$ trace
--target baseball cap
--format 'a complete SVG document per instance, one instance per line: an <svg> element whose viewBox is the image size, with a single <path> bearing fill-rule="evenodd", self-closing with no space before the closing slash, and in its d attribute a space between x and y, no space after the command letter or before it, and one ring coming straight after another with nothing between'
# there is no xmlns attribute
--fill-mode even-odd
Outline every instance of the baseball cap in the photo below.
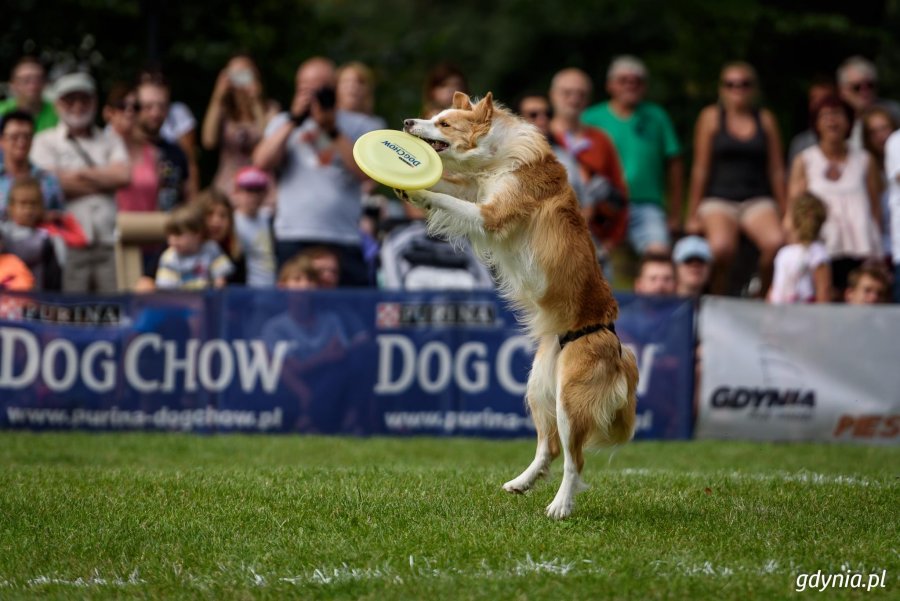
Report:
<svg viewBox="0 0 900 601"><path fill-rule="evenodd" d="M79 72L64 75L58 78L54 84L53 90L55 99L58 99L68 94L75 92L84 92L92 95L96 93L96 87L93 78L86 73Z"/></svg>
<svg viewBox="0 0 900 601"><path fill-rule="evenodd" d="M235 184L237 188L252 190L260 190L268 188L270 181L269 175L264 171L256 167L250 166L243 168L238 171L235 177Z"/></svg>
<svg viewBox="0 0 900 601"><path fill-rule="evenodd" d="M674 263L683 263L691 259L700 259L707 262L711 261L712 255L710 247L708 243L703 237L692 235L681 239L675 244L672 255Z"/></svg>

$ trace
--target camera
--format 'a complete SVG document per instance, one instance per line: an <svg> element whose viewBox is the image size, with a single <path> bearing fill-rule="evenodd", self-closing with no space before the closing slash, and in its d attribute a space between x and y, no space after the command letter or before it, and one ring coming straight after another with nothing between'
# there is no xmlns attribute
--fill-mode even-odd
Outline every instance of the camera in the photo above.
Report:
<svg viewBox="0 0 900 601"><path fill-rule="evenodd" d="M322 110L331 110L335 108L336 102L336 93L333 87L327 86L316 90L313 94L313 98ZM310 110L307 108L305 112L296 115L292 114L291 119L295 125L300 126L310 116Z"/></svg>
<svg viewBox="0 0 900 601"><path fill-rule="evenodd" d="M232 84L238 87L245 87L249 86L253 83L255 78L253 72L248 69L236 69L229 72L229 79L231 80Z"/></svg>
<svg viewBox="0 0 900 601"><path fill-rule="evenodd" d="M318 89L314 94L316 101L322 109L333 109L336 104L336 90L332 87L329 86Z"/></svg>

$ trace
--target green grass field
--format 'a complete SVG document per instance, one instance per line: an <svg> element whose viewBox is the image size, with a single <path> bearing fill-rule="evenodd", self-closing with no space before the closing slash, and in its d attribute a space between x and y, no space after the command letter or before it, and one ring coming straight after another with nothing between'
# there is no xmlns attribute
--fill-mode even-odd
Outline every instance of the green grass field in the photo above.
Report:
<svg viewBox="0 0 900 601"><path fill-rule="evenodd" d="M525 496L508 496L499 486L525 466L534 452L530 441L499 442L462 439L376 439L118 434L0 434L0 599L41 598L372 599L779 599L802 595L818 598L898 598L900 559L900 448L787 444L779 445L722 442L632 443L614 454L590 454L584 476L593 487L579 496L574 516L554 523L542 514L559 484L560 463L550 479ZM794 592L798 574L825 573L886 573L885 588Z"/></svg>

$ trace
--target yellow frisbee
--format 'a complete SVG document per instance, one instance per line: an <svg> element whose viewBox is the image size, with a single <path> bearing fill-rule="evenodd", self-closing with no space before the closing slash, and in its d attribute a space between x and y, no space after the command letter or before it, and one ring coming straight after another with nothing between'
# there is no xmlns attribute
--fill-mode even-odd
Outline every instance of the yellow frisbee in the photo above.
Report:
<svg viewBox="0 0 900 601"><path fill-rule="evenodd" d="M358 139L353 148L353 156L360 169L374 180L389 187L404 190L417 190L431 187L439 181L442 175L442 162L437 152L427 143L419 138L398 130L375 130L365 134Z"/></svg>

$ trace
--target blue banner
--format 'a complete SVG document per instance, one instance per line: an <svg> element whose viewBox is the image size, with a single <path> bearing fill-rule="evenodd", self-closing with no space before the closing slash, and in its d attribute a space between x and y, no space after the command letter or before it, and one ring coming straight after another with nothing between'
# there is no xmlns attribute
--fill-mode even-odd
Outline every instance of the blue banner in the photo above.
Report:
<svg viewBox="0 0 900 601"><path fill-rule="evenodd" d="M365 435L382 434L468 435L506 437L534 434L523 400L533 349L502 301L491 293L419 293L372 291L330 291L292 292L230 288L222 291L94 297L52 295L0 295L0 427L22 429L151 430L337 433ZM635 350L641 372L637 438L689 438L693 389L693 305L687 301L622 297L618 330L624 344Z"/></svg>

